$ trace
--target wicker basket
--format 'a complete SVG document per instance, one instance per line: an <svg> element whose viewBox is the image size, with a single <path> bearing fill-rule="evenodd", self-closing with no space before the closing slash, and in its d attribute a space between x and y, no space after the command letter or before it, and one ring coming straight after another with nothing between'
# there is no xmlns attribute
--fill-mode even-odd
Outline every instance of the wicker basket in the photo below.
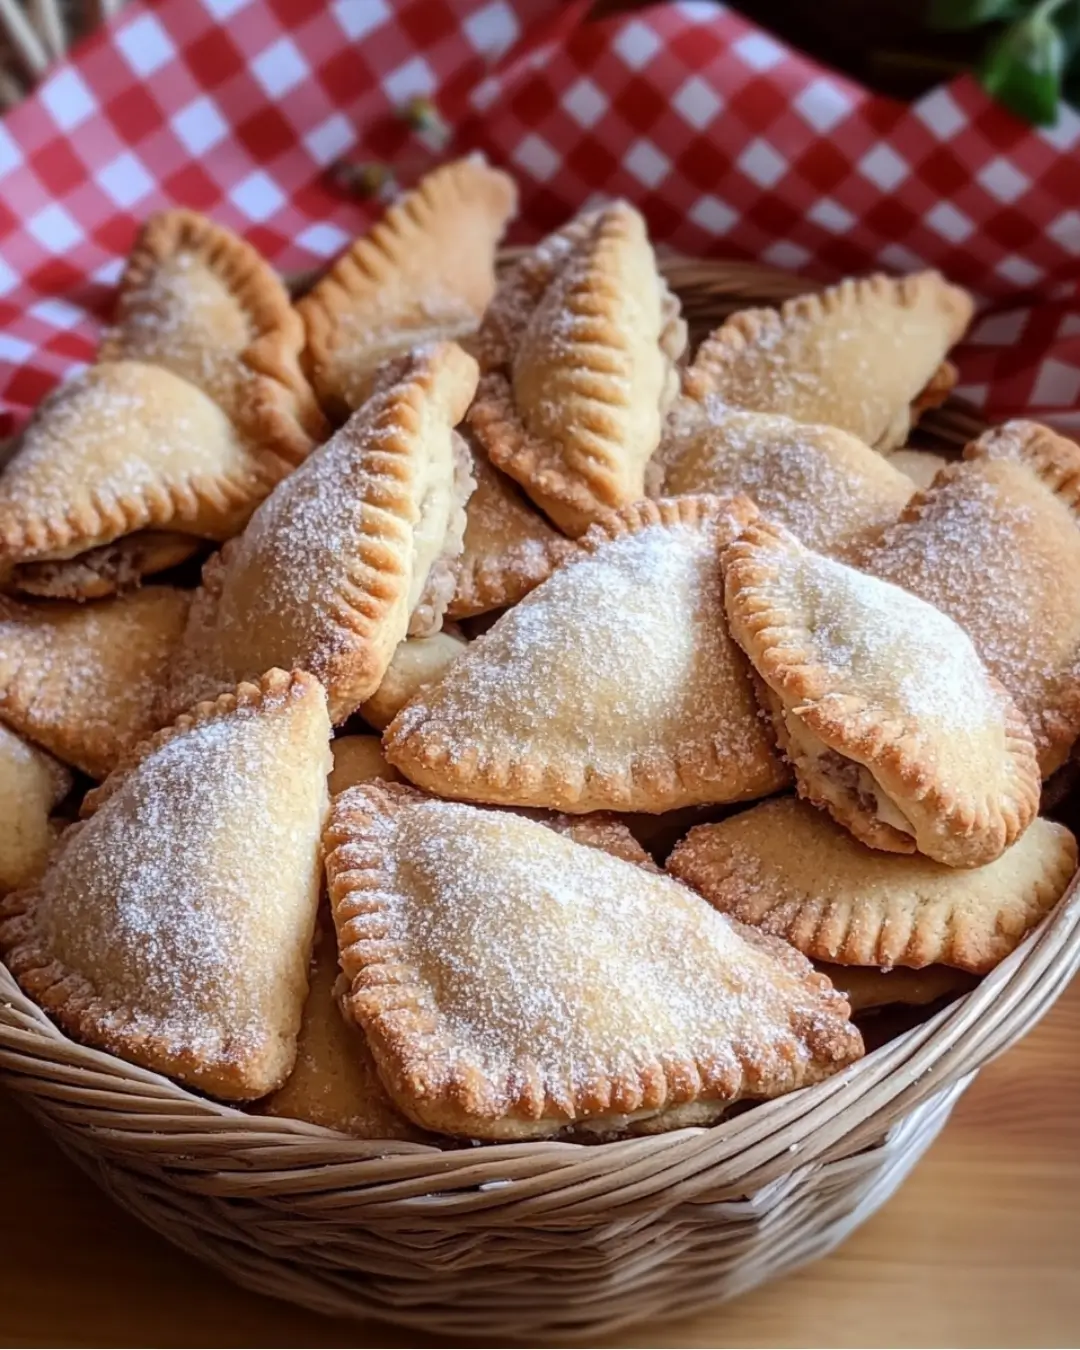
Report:
<svg viewBox="0 0 1080 1350"><path fill-rule="evenodd" d="M383 1318L431 1332L472 1337L588 1340L632 1321L688 1312L734 1296L829 1251L887 1199L935 1137L977 1070L1016 1041L1044 1014L1080 965L1080 900L1075 881L1067 897L1021 948L971 992L827 1081L735 1116L717 1126L599 1145L539 1142L448 1149L394 1142L366 1144L308 1124L242 1114L67 1038L28 1000L0 964L0 1075L73 1158L124 1206L183 1248L218 1267L242 1285L330 1314ZM663 265L699 331L739 304L778 300L807 286L804 280L754 265L671 259ZM939 438L956 443L980 428L969 412L948 407L929 420Z"/></svg>

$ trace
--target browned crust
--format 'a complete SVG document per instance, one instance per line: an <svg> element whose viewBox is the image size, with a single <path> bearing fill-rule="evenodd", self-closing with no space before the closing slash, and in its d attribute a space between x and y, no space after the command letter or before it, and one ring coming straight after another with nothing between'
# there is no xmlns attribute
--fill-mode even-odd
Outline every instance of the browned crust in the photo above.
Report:
<svg viewBox="0 0 1080 1350"><path fill-rule="evenodd" d="M231 231L193 210L177 208L156 213L146 222L129 257L119 288L116 326L104 337L97 360L124 359L126 342L123 323L136 295L150 283L159 265L182 252L192 252L220 279L243 311L250 327L251 341L238 360L255 376L238 425L251 438L252 452L274 473L275 481L306 456L316 442L324 438L329 430L299 360L304 344L304 325L279 278L258 251Z"/></svg>
<svg viewBox="0 0 1080 1350"><path fill-rule="evenodd" d="M40 900L40 885L0 898L0 950L9 969L29 996L69 1034L154 1071L164 1073L221 1098L242 1100L253 1096L247 1074L258 1068L242 1045L224 1046L221 1062L207 1068L204 1056L191 1047L177 1047L148 1027L145 1020L125 1006L100 997L89 979L56 959L49 950L47 937L37 924L36 907ZM302 672L271 670L256 683L240 683L234 692L200 704L127 754L104 783L86 795L79 815L85 823L119 787L129 773L160 747L197 726L223 719L240 707L276 711L293 699L323 695L316 679ZM72 830L84 828L80 822Z"/></svg>
<svg viewBox="0 0 1080 1350"><path fill-rule="evenodd" d="M867 850L864 886L854 890L838 887L829 871L828 848L855 848L826 817L821 815L819 848L805 857L807 880L803 887L793 885L782 901L770 906L745 880L753 874L752 852L741 837L749 817L774 815L776 835L760 848L767 849L802 848L802 835L793 835L785 815L791 805L790 799L780 799L723 822L696 826L676 847L665 865L670 873L699 892L720 911L788 943L808 957L847 966L918 969L940 965L984 975L1008 956L1064 895L1077 869L1077 843L1066 827L1044 820L1038 826L1053 833L1053 851L1047 849L1044 871L1019 894L1002 898L1002 910L991 923L961 902L935 913L933 896L921 889L917 875L906 893L890 896L875 875L876 856ZM992 872L985 883L991 893L994 885Z"/></svg>
<svg viewBox="0 0 1080 1350"><path fill-rule="evenodd" d="M105 598L137 587L143 578L179 565L199 551L200 541L193 536L167 531L138 531L68 559L36 561L15 566L12 576L12 587L22 593L44 598L82 600Z"/></svg>
<svg viewBox="0 0 1080 1350"><path fill-rule="evenodd" d="M1080 446L1049 428L1033 421L1014 420L987 431L964 449L964 457L966 461L1004 459L1025 464L1041 482L1077 516L1080 526Z"/></svg>
<svg viewBox="0 0 1080 1350"><path fill-rule="evenodd" d="M537 759L522 762L506 746L472 747L464 754L455 754L440 736L428 738L424 722L408 704L389 726L384 736L384 752L388 760L415 784L441 795L505 805L543 805L577 814L603 809L658 812L698 801L715 801L709 790L721 771L721 751L714 743L693 752L661 754L655 747L646 761L631 760L619 776L610 774L597 781L587 766ZM756 509L746 497L721 498L705 495L639 501L596 522L563 567L578 566L611 540L656 526L687 526L700 531L728 516L731 535L755 517ZM757 780L747 783L743 798L767 795L787 785L788 775L778 760L763 763Z"/></svg>
<svg viewBox="0 0 1080 1350"><path fill-rule="evenodd" d="M933 845L935 858L954 866L976 866L992 861L1025 830L1039 809L1040 778L1030 729L1000 683L986 676L1005 702L1006 755L1000 784L978 785L985 790L958 797L939 784L934 749L920 729L901 720L886 720L872 704L848 694L842 701L827 697L836 687L825 667L813 659L814 637L793 615L779 613L770 598L770 584L791 543L776 527L761 519L751 522L723 553L726 604L732 633L767 686L789 707L797 708L800 721L831 750L868 766L874 775L888 780L890 795L919 808L919 814L936 822L931 836L919 829L918 844L924 853ZM845 822L868 843L896 851L913 851L900 844L902 834L888 826L872 832L855 814ZM778 735L783 735L782 718L775 716L775 704L771 710ZM833 803L815 794L814 801L833 812ZM806 786L800 774L800 792Z"/></svg>
<svg viewBox="0 0 1080 1350"><path fill-rule="evenodd" d="M495 1081L458 1062L452 1029L442 1020L407 946L394 932L391 906L395 885L382 849L368 831L378 817L404 810L426 797L406 785L377 782L350 788L335 799L325 837L329 894L338 936L342 969L351 984L345 1007L365 1031L382 1079L401 1111L423 1127L477 1138L510 1139L552 1135L574 1122L603 1123L605 1117L663 1111L705 1098L721 1107L741 1097L760 1095L770 1081L780 1090L793 1088L837 1070L862 1055L861 1036L847 1020L848 1005L806 961L796 976L793 953L782 965L820 1005L817 1015L797 1018L788 1044L770 1044L765 1053L733 1043L731 1059L658 1061L642 1069L616 1074L579 1089L570 1079L543 1082L536 1073L521 1076L525 1081Z"/></svg>
<svg viewBox="0 0 1080 1350"><path fill-rule="evenodd" d="M448 211L487 216L491 225L488 238L461 240L469 249L472 268L456 269L449 280L473 320L458 332L442 334L454 338L477 327L495 288L495 249L508 221L517 208L517 189L512 179L474 156L446 164L424 177L412 191L392 206L368 234L354 241L296 307L306 331L305 362L322 403L339 421L348 415L349 407L332 375L332 366L341 349L356 341L342 321L362 309L369 296L416 266L417 251L432 249L446 227L443 218ZM485 268L476 268L476 250L486 250L490 260ZM431 279L421 275L416 289L422 292ZM411 303L423 302L423 293L407 295ZM480 211L471 211L474 201Z"/></svg>

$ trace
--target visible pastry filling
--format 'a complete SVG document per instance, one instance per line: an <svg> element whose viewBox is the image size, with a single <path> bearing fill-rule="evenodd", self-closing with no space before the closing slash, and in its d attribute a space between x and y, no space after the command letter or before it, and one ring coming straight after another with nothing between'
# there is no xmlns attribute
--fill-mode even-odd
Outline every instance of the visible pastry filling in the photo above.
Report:
<svg viewBox="0 0 1080 1350"><path fill-rule="evenodd" d="M854 802L858 810L907 835L915 835L914 827L865 766L829 748L805 726L803 722L789 708L783 707L784 723L791 741L792 757L803 761L814 775L816 786L835 801Z"/></svg>
<svg viewBox="0 0 1080 1350"><path fill-rule="evenodd" d="M437 470L442 457L432 456L430 477L420 505L420 517L414 533L414 572L409 598L410 619L408 633L410 637L430 636L441 628L443 616L456 590L457 579L455 563L463 548L466 523L466 505L475 487L472 471L472 459L467 444L457 432L450 432L453 476L450 485L445 484Z"/></svg>

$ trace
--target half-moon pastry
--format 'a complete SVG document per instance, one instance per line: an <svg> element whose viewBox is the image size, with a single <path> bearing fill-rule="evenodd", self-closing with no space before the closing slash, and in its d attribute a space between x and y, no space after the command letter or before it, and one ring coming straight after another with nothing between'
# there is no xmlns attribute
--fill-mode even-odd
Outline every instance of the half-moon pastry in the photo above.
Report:
<svg viewBox="0 0 1080 1350"><path fill-rule="evenodd" d="M468 644L458 631L443 630L428 637L408 638L398 646L378 688L358 709L358 713L371 726L382 732L404 706L426 685L439 678L455 659L467 648Z"/></svg>
<svg viewBox="0 0 1080 1350"><path fill-rule="evenodd" d="M127 591L139 585L143 578L168 570L186 561L200 550L200 541L191 536L169 531L144 530L128 535L65 560L46 560L17 565L12 572L12 587L19 592L41 598L82 600L102 598Z"/></svg>
<svg viewBox="0 0 1080 1350"><path fill-rule="evenodd" d="M58 832L49 815L72 788L72 774L58 761L0 723L0 894L28 885L38 877L44 869Z"/></svg>

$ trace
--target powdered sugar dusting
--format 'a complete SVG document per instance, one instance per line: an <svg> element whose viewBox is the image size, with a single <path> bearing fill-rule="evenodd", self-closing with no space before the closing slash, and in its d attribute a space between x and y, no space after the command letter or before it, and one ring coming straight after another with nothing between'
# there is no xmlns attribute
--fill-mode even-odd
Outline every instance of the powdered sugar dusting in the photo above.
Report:
<svg viewBox="0 0 1080 1350"><path fill-rule="evenodd" d="M230 1061L243 1057L296 1030L303 997L318 888L319 833L325 796L327 722L247 707L174 737L134 770L89 820L71 831L45 880L39 916L49 946L69 968L84 973L102 999L131 1010L138 1026L170 1043L173 1050Z"/></svg>
<svg viewBox="0 0 1080 1350"><path fill-rule="evenodd" d="M602 544L594 556L566 564L469 648L447 678L400 715L396 729L405 736L414 725L446 732L457 754L497 737L499 749L526 759L556 753L567 763L578 762L599 774L623 772L631 759L641 763L715 749L732 780L748 773L767 774L771 758L742 657L728 636L723 608L716 533L719 524L704 528L655 525Z"/></svg>
<svg viewBox="0 0 1080 1350"><path fill-rule="evenodd" d="M516 1091L535 1077L584 1089L601 1077L692 1057L720 1076L745 1055L767 1058L767 1047L785 1046L794 1080L772 1084L773 1092L793 1086L811 1067L807 1042L791 1031L842 1025L827 1001L738 937L728 921L679 884L556 835L538 822L433 800L375 820L370 827L390 874L386 903L391 937L400 939L419 968L428 996L449 1034L457 1060Z"/></svg>

